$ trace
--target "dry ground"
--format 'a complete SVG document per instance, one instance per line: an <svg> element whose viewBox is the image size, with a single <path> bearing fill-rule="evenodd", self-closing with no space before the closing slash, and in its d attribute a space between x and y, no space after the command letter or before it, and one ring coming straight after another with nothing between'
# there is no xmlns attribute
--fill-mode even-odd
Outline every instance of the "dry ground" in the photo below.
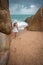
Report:
<svg viewBox="0 0 43 65"><path fill-rule="evenodd" d="M36 32L32 31L34 32L28 31L24 33L14 39L12 39L10 49L10 54L9 65L43 65L43 32Z"/></svg>

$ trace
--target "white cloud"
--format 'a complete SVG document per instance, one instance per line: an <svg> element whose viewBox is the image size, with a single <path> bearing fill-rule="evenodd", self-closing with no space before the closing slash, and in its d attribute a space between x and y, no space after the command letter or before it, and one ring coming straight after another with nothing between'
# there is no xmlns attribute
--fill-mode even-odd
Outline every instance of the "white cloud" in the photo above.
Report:
<svg viewBox="0 0 43 65"><path fill-rule="evenodd" d="M23 5L17 4L13 5L10 7L10 13L13 14L34 14L36 12L38 8L34 5L30 5L30 7L27 7Z"/></svg>
<svg viewBox="0 0 43 65"><path fill-rule="evenodd" d="M31 8L37 7L34 5L30 5Z"/></svg>

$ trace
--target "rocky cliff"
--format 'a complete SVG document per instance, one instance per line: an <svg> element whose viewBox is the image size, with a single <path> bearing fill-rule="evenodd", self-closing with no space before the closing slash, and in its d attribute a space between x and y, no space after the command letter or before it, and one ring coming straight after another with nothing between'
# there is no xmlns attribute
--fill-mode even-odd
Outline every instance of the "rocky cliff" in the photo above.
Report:
<svg viewBox="0 0 43 65"><path fill-rule="evenodd" d="M33 17L34 18L30 20L31 22L28 27L28 30L37 31L43 31L43 6L42 6Z"/></svg>
<svg viewBox="0 0 43 65"><path fill-rule="evenodd" d="M10 17L9 9L9 5L8 0L0 0L0 65L7 65L9 56L9 52L10 44L10 40L9 35L11 32L12 27Z"/></svg>
<svg viewBox="0 0 43 65"><path fill-rule="evenodd" d="M0 32L2 32L6 34L12 33L11 32L11 23L9 10L9 5L7 4L9 4L8 1L8 0L3 1L5 0L0 0Z"/></svg>

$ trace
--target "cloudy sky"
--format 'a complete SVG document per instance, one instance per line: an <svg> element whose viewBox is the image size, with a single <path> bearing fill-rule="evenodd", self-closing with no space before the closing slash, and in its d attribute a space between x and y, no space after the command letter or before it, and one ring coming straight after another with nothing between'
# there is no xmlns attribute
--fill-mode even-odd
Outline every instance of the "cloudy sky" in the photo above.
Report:
<svg viewBox="0 0 43 65"><path fill-rule="evenodd" d="M35 14L39 8L43 5L43 0L9 0L9 5L10 13L13 14Z"/></svg>

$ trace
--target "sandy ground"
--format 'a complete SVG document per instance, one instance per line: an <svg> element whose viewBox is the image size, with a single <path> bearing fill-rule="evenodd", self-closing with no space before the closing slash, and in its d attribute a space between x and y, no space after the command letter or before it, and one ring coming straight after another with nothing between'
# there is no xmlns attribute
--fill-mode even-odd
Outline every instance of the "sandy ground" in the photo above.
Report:
<svg viewBox="0 0 43 65"><path fill-rule="evenodd" d="M43 65L43 32L36 32L32 31L34 32L30 31L26 31L28 32L25 32L20 35L14 39L11 40L10 53L9 65Z"/></svg>

